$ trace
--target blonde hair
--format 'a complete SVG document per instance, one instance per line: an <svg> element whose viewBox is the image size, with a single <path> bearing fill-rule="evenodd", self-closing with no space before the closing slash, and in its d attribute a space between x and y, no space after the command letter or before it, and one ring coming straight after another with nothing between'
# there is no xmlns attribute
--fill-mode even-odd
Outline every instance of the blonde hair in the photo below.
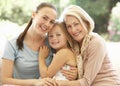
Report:
<svg viewBox="0 0 120 86"><path fill-rule="evenodd" d="M75 5L71 5L66 8L64 10L59 19L59 20L64 22L65 17L68 16L73 16L77 18L80 22L84 29L88 31L88 35L87 33L83 41L81 46L79 46L79 43L75 41L74 40L73 46L74 44L73 48L77 55L76 60L77 60L78 74L79 78L82 78L83 76L83 71L84 73L83 68L83 63L84 55L86 48L88 45L90 41L91 37L91 35L90 35L94 28L94 21L93 20L86 11L85 11L79 6Z"/></svg>
<svg viewBox="0 0 120 86"><path fill-rule="evenodd" d="M71 5L66 8L64 10L60 17L60 21L64 21L65 17L69 15L71 16L75 16L80 22L82 25L84 29L88 30L89 33L93 31L94 27L94 22L92 18L90 17L88 13L79 6L75 5Z"/></svg>

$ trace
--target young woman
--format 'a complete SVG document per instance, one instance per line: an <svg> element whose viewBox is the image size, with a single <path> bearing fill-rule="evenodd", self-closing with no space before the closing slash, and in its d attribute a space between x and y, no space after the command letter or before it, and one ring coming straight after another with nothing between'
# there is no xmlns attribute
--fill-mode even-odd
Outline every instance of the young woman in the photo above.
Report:
<svg viewBox="0 0 120 86"><path fill-rule="evenodd" d="M32 86L39 82L38 78L40 77L39 74L38 56L38 52L40 47L46 44L45 40L46 38L46 33L48 33L53 27L55 20L57 16L57 12L55 7L52 5L48 3L44 3L44 2L40 4L32 14L31 18L27 26L24 31L17 37L13 39L8 41L5 48L4 54L2 58L2 84L11 84L25 86ZM47 64L49 64L51 60L51 58L49 58L45 61L47 61Z"/></svg>
<svg viewBox="0 0 120 86"><path fill-rule="evenodd" d="M68 70L71 68L68 66L75 66L76 68L76 57L74 53L71 48L72 44L72 40L70 36L66 30L65 28L66 28L64 23L62 22L56 22L52 30L48 33L48 37L49 43L51 47L54 51L54 55L51 63L49 66L47 66L45 61L49 54L49 48L46 46L44 46L40 47L39 64L40 74L42 78L48 77L58 80L68 80L61 72L60 70L63 69Z"/></svg>

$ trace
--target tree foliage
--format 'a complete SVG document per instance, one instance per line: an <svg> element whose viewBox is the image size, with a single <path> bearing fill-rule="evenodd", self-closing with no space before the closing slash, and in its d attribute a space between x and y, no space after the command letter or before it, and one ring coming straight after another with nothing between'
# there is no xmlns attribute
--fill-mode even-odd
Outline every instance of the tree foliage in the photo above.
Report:
<svg viewBox="0 0 120 86"><path fill-rule="evenodd" d="M64 8L70 4L76 4L80 6L86 10L94 20L95 22L95 32L106 32L107 30L108 21L110 16L109 17L112 7L115 6L116 2L118 2L118 0L46 0L46 2L50 2L54 4L58 9L58 18L60 14ZM0 19L3 20L9 20L13 22L18 23L20 25L21 25L27 22L29 19L34 8L38 4L42 1L45 1L43 0L0 0Z"/></svg>
<svg viewBox="0 0 120 86"><path fill-rule="evenodd" d="M22 0L0 0L0 19L3 20L9 20L13 22L18 23L20 25L21 25L28 21L30 17L35 5L40 2L36 1L38 0L34 1L36 0L24 0L26 1Z"/></svg>
<svg viewBox="0 0 120 86"><path fill-rule="evenodd" d="M112 9L112 13L111 13L108 27L109 35L109 40L114 41L120 41L120 2L118 3L117 3L115 7Z"/></svg>
<svg viewBox="0 0 120 86"><path fill-rule="evenodd" d="M95 22L95 27L94 31L97 32L101 33L102 32L106 32L107 30L108 23L112 7L116 5L115 4L119 1L117 0L76 0L75 3L76 4L80 6L86 10L94 20Z"/></svg>

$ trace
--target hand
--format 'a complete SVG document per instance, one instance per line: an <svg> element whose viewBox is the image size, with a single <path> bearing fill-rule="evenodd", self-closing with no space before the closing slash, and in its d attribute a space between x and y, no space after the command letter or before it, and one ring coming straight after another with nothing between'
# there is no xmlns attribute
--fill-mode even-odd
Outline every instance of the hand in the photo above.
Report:
<svg viewBox="0 0 120 86"><path fill-rule="evenodd" d="M34 85L37 86L45 86L45 79L39 79L39 81Z"/></svg>
<svg viewBox="0 0 120 86"><path fill-rule="evenodd" d="M78 72L77 67L71 66L70 65L70 70L62 70L63 75L67 77L68 80L76 80L78 77Z"/></svg>
<svg viewBox="0 0 120 86"><path fill-rule="evenodd" d="M20 85L15 85L9 84L5 84L1 86L22 86Z"/></svg>
<svg viewBox="0 0 120 86"><path fill-rule="evenodd" d="M15 85L9 84L5 84L1 86L21 86L19 85Z"/></svg>
<svg viewBox="0 0 120 86"><path fill-rule="evenodd" d="M45 46L41 46L39 52L39 59L46 59L48 57L49 53L49 48L48 47L44 45Z"/></svg>
<svg viewBox="0 0 120 86"><path fill-rule="evenodd" d="M50 78L43 78L45 79L40 79L40 81L34 86L60 86L55 82L56 81Z"/></svg>

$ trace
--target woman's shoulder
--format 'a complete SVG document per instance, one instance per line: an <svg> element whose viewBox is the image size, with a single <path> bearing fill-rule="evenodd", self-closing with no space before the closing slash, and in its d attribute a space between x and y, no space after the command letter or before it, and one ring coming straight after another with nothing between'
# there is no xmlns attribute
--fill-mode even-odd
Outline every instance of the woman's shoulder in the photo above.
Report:
<svg viewBox="0 0 120 86"><path fill-rule="evenodd" d="M14 37L12 38L6 39L6 45L10 46L14 48L16 48L17 47L16 42L18 37Z"/></svg>
<svg viewBox="0 0 120 86"><path fill-rule="evenodd" d="M98 44L104 44L105 42L104 38L97 33L92 33L91 35L91 39L90 43L93 44L91 43Z"/></svg>
<svg viewBox="0 0 120 86"><path fill-rule="evenodd" d="M12 38L8 39L7 38L7 42L9 42L11 44L15 44L17 40L17 37Z"/></svg>
<svg viewBox="0 0 120 86"><path fill-rule="evenodd" d="M88 51L90 50L88 49L93 49L104 48L105 49L106 48L106 44L104 38L102 38L99 34L95 33L92 33L91 39L87 47Z"/></svg>

